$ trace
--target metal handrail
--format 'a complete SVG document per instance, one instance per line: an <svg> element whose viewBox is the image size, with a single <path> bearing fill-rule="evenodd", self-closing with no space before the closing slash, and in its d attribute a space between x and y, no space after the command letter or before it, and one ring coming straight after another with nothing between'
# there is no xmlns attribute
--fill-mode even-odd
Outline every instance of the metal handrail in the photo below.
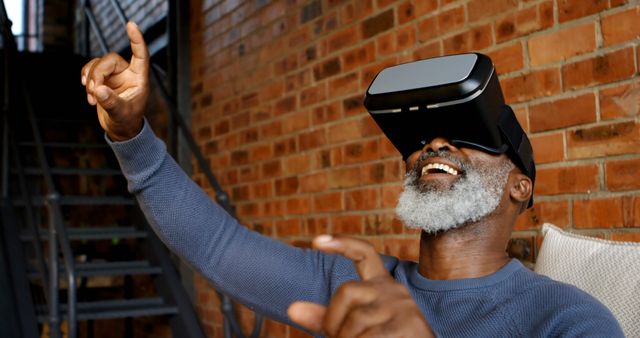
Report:
<svg viewBox="0 0 640 338"><path fill-rule="evenodd" d="M61 337L58 294L59 283L58 270L58 239L62 253L68 285L67 296L67 318L69 330L68 337L75 338L76 334L76 278L74 263L70 245L63 222L59 201L60 196L55 186L47 160L31 102L24 79L20 79L19 88L26 106L29 121L33 135L39 164L44 174L45 186L47 191L46 204L49 216L48 230L49 234L49 282L48 299L50 336L56 338ZM17 55L15 40L11 32L3 0L0 5L4 46L8 53Z"/></svg>
<svg viewBox="0 0 640 338"><path fill-rule="evenodd" d="M192 153L196 158L198 165L206 177L209 184L214 190L217 202L233 217L237 219L235 211L230 202L229 196L222 188L209 166L200 149L195 141L190 129L178 111L177 104L162 80L157 70L152 66L150 66L151 77L158 87L163 98L167 103L169 107L170 118L177 123L178 127L182 132ZM239 337L244 337L239 323L236 317L231 299L225 294L217 290L216 291L221 300L221 308L224 318L224 336L229 338L233 334ZM105 54L109 52L107 44L100 28L96 23L93 13L86 3L83 12L86 14L95 35L98 39L102 53ZM126 14L120 4L117 0L110 0L110 3L116 12L116 14L121 23L126 26L129 20ZM256 312L254 328L250 336L252 338L257 338L260 333L262 325L262 316Z"/></svg>

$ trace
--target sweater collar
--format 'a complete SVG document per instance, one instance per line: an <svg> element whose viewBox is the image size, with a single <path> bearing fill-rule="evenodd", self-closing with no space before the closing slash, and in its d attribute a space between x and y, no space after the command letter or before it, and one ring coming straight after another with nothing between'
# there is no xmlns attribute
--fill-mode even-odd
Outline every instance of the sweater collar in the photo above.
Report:
<svg viewBox="0 0 640 338"><path fill-rule="evenodd" d="M410 282L417 288L428 291L446 291L470 289L487 287L498 283L504 280L517 271L526 268L516 259L512 259L504 266L493 274L477 278L446 280L433 280L426 278L419 273L417 264L414 265L410 275Z"/></svg>

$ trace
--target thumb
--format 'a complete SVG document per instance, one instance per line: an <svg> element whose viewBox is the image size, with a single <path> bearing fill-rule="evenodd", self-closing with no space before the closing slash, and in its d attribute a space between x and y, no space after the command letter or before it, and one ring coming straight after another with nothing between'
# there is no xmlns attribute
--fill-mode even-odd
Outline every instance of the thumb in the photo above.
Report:
<svg viewBox="0 0 640 338"><path fill-rule="evenodd" d="M123 108L124 102L113 90L106 86L102 85L96 88L95 93L96 98L101 107L105 109L109 114L115 113L119 113Z"/></svg>
<svg viewBox="0 0 640 338"><path fill-rule="evenodd" d="M291 304L288 309L288 314L291 320L302 327L314 332L318 332L322 331L326 311L326 307L315 303L303 301L298 301Z"/></svg>

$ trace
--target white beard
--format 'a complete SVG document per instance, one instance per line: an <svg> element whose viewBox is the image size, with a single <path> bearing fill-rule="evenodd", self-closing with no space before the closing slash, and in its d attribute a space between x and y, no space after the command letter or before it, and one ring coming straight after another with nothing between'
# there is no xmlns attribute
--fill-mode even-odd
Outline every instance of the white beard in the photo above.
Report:
<svg viewBox="0 0 640 338"><path fill-rule="evenodd" d="M463 163L447 154L438 155L453 161L463 169L463 176L449 188L441 188L427 187L418 180L417 167L407 173L404 182L404 190L401 194L395 212L407 227L413 229L421 229L427 233L433 233L450 230L480 220L493 212L499 204L510 172L514 167L512 161L506 160L495 168L479 168Z"/></svg>

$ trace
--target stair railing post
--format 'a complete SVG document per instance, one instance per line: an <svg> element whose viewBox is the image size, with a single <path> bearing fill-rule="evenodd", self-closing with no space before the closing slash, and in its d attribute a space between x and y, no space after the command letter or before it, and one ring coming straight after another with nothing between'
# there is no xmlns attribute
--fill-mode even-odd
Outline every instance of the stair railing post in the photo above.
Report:
<svg viewBox="0 0 640 338"><path fill-rule="evenodd" d="M46 204L49 215L48 231L49 241L49 292L50 296L48 320L49 326L49 336L52 338L61 338L60 324L59 305L58 284L59 280L58 253L57 232L55 224L55 217L54 207L59 199L59 195L55 194L50 194L46 200Z"/></svg>

